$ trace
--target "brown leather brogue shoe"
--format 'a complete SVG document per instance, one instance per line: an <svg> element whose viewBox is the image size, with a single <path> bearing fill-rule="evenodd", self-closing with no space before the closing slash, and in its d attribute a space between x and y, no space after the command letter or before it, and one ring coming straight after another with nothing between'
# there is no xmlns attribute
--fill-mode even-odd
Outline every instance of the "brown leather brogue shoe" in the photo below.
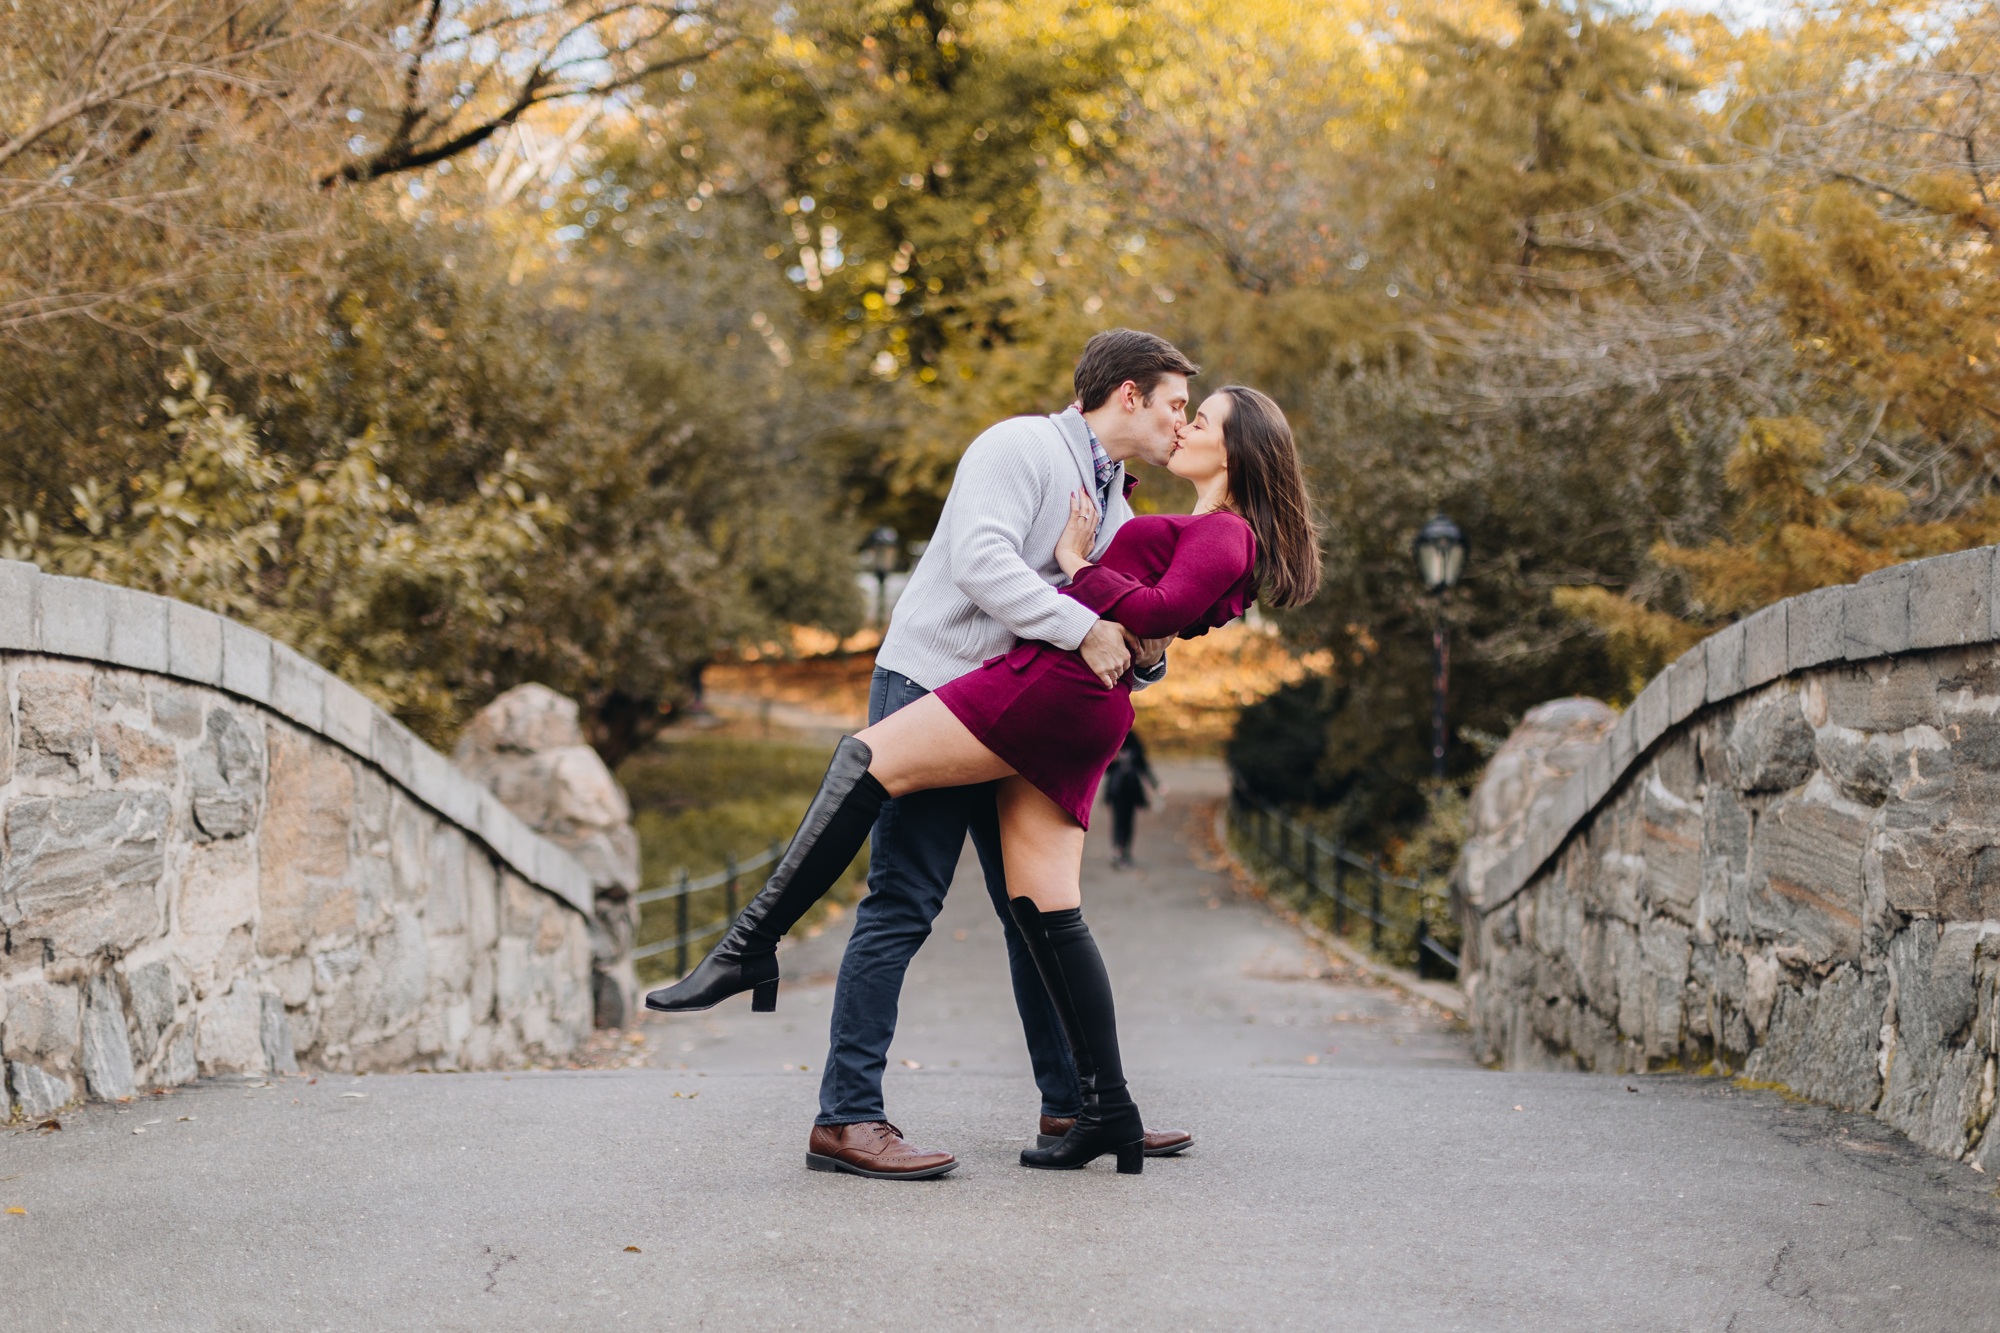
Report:
<svg viewBox="0 0 2000 1333"><path fill-rule="evenodd" d="M889 1122L879 1121L833 1126L814 1126L810 1134L807 1165L810 1170L850 1173L878 1179L923 1179L941 1176L956 1168L957 1160L948 1152L919 1150L902 1138L900 1130Z"/></svg>
<svg viewBox="0 0 2000 1333"><path fill-rule="evenodd" d="M1160 1157L1178 1154L1193 1143L1193 1135L1187 1131L1147 1129L1144 1136L1144 1156ZM1044 1148L1053 1147L1074 1124L1074 1118L1061 1118L1044 1115L1040 1119L1037 1147Z"/></svg>

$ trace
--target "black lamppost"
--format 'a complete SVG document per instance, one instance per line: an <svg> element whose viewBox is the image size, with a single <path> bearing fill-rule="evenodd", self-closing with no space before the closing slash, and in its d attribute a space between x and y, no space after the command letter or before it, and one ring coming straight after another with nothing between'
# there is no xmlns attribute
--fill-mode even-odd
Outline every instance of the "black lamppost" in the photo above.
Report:
<svg viewBox="0 0 2000 1333"><path fill-rule="evenodd" d="M874 530L869 539L870 563L877 582L876 624L886 633L888 615L886 593L886 581L896 564L898 553L898 533L893 529L883 525Z"/></svg>
<svg viewBox="0 0 2000 1333"><path fill-rule="evenodd" d="M1444 609L1445 594L1455 585L1461 572L1468 547L1460 528L1441 512L1428 521L1413 542L1413 551L1425 589L1434 596L1433 617L1434 678L1433 743L1434 777L1442 784L1445 776L1446 720L1445 716L1448 675L1448 643Z"/></svg>

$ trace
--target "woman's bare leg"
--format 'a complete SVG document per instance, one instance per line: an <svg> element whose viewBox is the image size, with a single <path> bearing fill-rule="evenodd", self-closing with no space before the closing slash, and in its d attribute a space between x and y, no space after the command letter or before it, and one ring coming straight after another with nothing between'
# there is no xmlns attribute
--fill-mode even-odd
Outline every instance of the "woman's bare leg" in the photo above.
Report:
<svg viewBox="0 0 2000 1333"><path fill-rule="evenodd" d="M974 737L967 727L934 695L928 695L855 734L857 739L870 746L871 756L868 772L894 797L921 790L991 781L1014 774L1012 768Z"/></svg>
<svg viewBox="0 0 2000 1333"><path fill-rule="evenodd" d="M1081 907L1080 872L1086 833L1077 820L1024 778L1010 775L1000 783L997 796L1003 855L1009 898L1028 897L1043 913Z"/></svg>

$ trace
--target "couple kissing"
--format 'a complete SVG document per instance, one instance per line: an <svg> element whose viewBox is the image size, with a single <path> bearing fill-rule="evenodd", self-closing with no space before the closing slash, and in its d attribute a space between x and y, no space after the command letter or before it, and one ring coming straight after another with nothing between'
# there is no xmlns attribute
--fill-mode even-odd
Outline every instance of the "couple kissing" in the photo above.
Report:
<svg viewBox="0 0 2000 1333"><path fill-rule="evenodd" d="M1187 415L1196 364L1159 336L1119 328L1092 337L1074 368L1075 403L1058 414L1008 419L980 434L961 460L934 535L898 603L875 660L867 728L840 741L819 791L775 872L703 962L678 983L648 995L651 1010L700 1011L747 990L757 1012L776 1007L778 941L839 878L872 835L868 880L838 976L818 1116L809 1136L808 1167L888 1179L934 1178L958 1165L951 1153L916 1149L887 1118L881 1084L905 973L940 910L969 833L1005 934L1014 993L1042 1102L1039 1146L1020 1153L1023 1167L1068 1171L1110 1154L1122 1174L1189 1146L1191 1133L1145 1128L1122 1071L1110 979L1082 911L1080 875L1087 821L1098 785L1134 721L1130 694L1164 678L1168 645L1240 617L1253 601L1284 607L1310 600L1319 582L1318 537L1291 431L1277 404L1252 388L1224 386ZM1191 514L1133 516L1125 465L1134 458L1162 467L1194 487Z"/></svg>

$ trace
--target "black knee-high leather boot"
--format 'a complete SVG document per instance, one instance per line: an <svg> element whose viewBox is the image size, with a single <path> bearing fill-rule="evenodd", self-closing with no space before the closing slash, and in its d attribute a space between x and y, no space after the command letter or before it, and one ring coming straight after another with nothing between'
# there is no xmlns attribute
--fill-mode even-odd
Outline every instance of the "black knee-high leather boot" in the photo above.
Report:
<svg viewBox="0 0 2000 1333"><path fill-rule="evenodd" d="M866 840L888 793L868 771L873 756L868 745L852 736L842 739L820 788L777 869L702 963L675 985L647 994L646 1007L670 1013L703 1010L747 989L753 992L752 1011L774 1011L779 973L775 955L779 940L843 875Z"/></svg>
<svg viewBox="0 0 2000 1333"><path fill-rule="evenodd" d="M1053 1147L1022 1150L1023 1166L1058 1170L1079 1169L1104 1153L1115 1153L1120 1174L1139 1174L1143 1166L1144 1130L1140 1114L1126 1087L1118 1045L1112 991L1102 958L1079 908L1042 913L1030 899L1012 898L1008 905L1023 934L1068 1037L1082 1091L1083 1107L1073 1126Z"/></svg>

